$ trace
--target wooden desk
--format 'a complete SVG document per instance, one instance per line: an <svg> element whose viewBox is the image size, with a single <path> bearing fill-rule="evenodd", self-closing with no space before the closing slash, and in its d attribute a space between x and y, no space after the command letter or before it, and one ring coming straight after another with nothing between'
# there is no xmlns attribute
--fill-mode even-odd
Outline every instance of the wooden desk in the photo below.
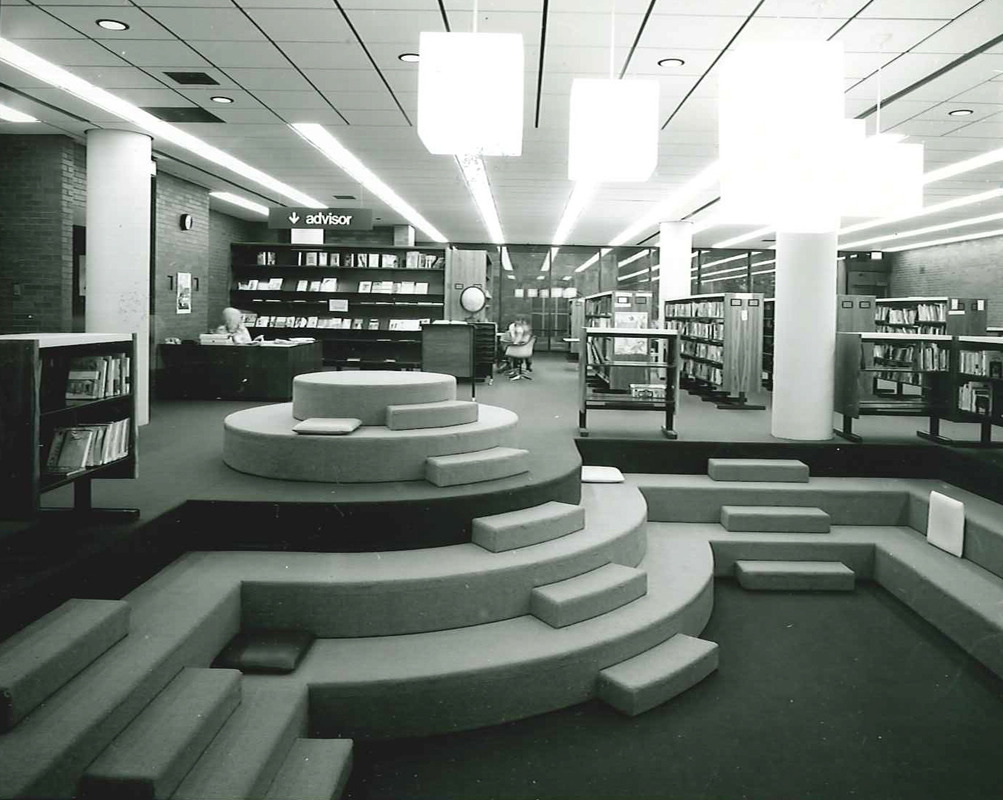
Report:
<svg viewBox="0 0 1003 800"><path fill-rule="evenodd" d="M285 346L239 345L202 345L191 343L176 345L160 344L160 352L164 366L158 381L158 393L165 397L199 399L235 399L289 401L292 396L292 380L296 375L322 370L322 343L318 342Z"/></svg>

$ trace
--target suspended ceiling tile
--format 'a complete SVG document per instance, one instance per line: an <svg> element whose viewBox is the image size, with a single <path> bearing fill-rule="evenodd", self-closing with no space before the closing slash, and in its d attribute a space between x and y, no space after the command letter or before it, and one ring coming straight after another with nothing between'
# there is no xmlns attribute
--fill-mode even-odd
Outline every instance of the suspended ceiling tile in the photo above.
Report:
<svg viewBox="0 0 1003 800"><path fill-rule="evenodd" d="M974 138L1003 139L1003 120L997 115L987 120L974 123L965 127L958 131L964 136Z"/></svg>
<svg viewBox="0 0 1003 800"><path fill-rule="evenodd" d="M209 66L208 62L185 43L175 40L152 40L130 39L126 40L106 41L105 45L128 62L141 67L155 67L179 69L203 69Z"/></svg>
<svg viewBox="0 0 1003 800"><path fill-rule="evenodd" d="M958 103L953 101L936 105L919 115L917 119L931 119L935 120L950 119L956 122L959 126L973 124L1003 112L1003 96L999 96L1000 102L992 103ZM973 111L973 114L966 116L949 116L948 112L961 107Z"/></svg>
<svg viewBox="0 0 1003 800"><path fill-rule="evenodd" d="M322 43L315 42L296 44L284 44L280 46L297 66L306 71L315 69L328 70L371 70L372 67L362 47L354 41Z"/></svg>
<svg viewBox="0 0 1003 800"><path fill-rule="evenodd" d="M278 69L233 68L228 71L228 75L238 84L246 89L253 91L264 90L291 91L312 91L312 88L306 79L296 70L291 68Z"/></svg>
<svg viewBox="0 0 1003 800"><path fill-rule="evenodd" d="M714 60L719 54L720 50L699 50L683 48L638 47L633 54L628 71L629 77L652 77L660 79L682 76L700 76L709 69ZM681 66L659 66L658 61L666 58L682 58L685 63Z"/></svg>
<svg viewBox="0 0 1003 800"><path fill-rule="evenodd" d="M950 98L952 103L958 105L977 103L996 103L1003 102L1003 81L987 81L983 83L956 95Z"/></svg>
<svg viewBox="0 0 1003 800"><path fill-rule="evenodd" d="M910 120L894 127L889 130L899 133L904 133L911 136L941 136L959 127L959 122L954 119L946 120Z"/></svg>
<svg viewBox="0 0 1003 800"><path fill-rule="evenodd" d="M275 41L292 43L315 42L345 42L354 41L354 37L344 18L332 2L326 9L306 9L277 7L269 9L252 9L247 11L269 38ZM382 11L380 15L386 19L391 16Z"/></svg>
<svg viewBox="0 0 1003 800"><path fill-rule="evenodd" d="M817 0L766 0L758 12L758 16L765 17L815 17L819 16L846 19L859 11L867 0L828 0L822 4Z"/></svg>
<svg viewBox="0 0 1003 800"><path fill-rule="evenodd" d="M389 111L396 110L396 106L390 93L383 88L379 91L367 92L325 92L325 94L338 109L345 112L349 110L372 110Z"/></svg>
<svg viewBox="0 0 1003 800"><path fill-rule="evenodd" d="M190 40L261 42L266 40L264 36L239 10L231 8L181 8L157 6L148 8L149 13L180 38Z"/></svg>
<svg viewBox="0 0 1003 800"><path fill-rule="evenodd" d="M844 22L838 18L809 16L799 17L772 17L757 15L744 28L732 47L748 44L768 43L779 41L825 40L836 32ZM733 32L738 28L733 20Z"/></svg>
<svg viewBox="0 0 1003 800"><path fill-rule="evenodd" d="M998 0L983 0L983 2L973 5L972 9L959 17L942 31L916 47L916 52L964 54L982 45L999 34L1000 28L1000 19L1003 19L1003 3Z"/></svg>
<svg viewBox="0 0 1003 800"><path fill-rule="evenodd" d="M855 85L847 94L851 97L864 97L876 99L879 93L879 83L881 96L888 97L894 93L909 87L950 63L954 57L947 54L918 54L908 53L897 58L882 69L880 75L875 75ZM911 100L920 99L938 100L967 89L979 81L972 74L964 74L955 69L931 84L914 89L906 97Z"/></svg>
<svg viewBox="0 0 1003 800"><path fill-rule="evenodd" d="M16 6L4 10L2 14L3 30L3 37L15 41L41 39L77 39L82 35L45 11L38 8L27 6ZM24 44L26 48L30 49L30 44Z"/></svg>
<svg viewBox="0 0 1003 800"><path fill-rule="evenodd" d="M174 39L171 33L140 9L133 7L108 7L98 4L83 6L66 6L51 10L64 22L92 38L112 42L117 39ZM127 24L130 28L125 31L115 31L107 30L97 25L97 19L113 19Z"/></svg>
<svg viewBox="0 0 1003 800"><path fill-rule="evenodd" d="M738 17L713 17L662 15L653 14L644 29L638 47L665 51L665 57L672 57L677 49L706 50L721 51L743 23L743 19Z"/></svg>
<svg viewBox="0 0 1003 800"><path fill-rule="evenodd" d="M408 126L408 121L399 110L388 110L356 109L344 113L352 126L364 127L375 126Z"/></svg>
<svg viewBox="0 0 1003 800"><path fill-rule="evenodd" d="M385 10L361 10L347 11L349 18L362 40L366 43L408 42L417 48L420 31L445 32L441 15L434 2L427 2L422 10L398 10L388 14ZM342 22L346 30L352 35L346 24Z"/></svg>
<svg viewBox="0 0 1003 800"><path fill-rule="evenodd" d="M904 19L865 19L857 18L848 23L835 37L833 41L841 42L847 52L872 52L893 54L905 52L945 25L942 20Z"/></svg>
<svg viewBox="0 0 1003 800"><path fill-rule="evenodd" d="M104 89L112 91L122 88L163 88L164 83L135 67L81 67L73 69L75 75Z"/></svg>
<svg viewBox="0 0 1003 800"><path fill-rule="evenodd" d="M876 17L883 18L912 18L935 19L953 19L975 4L974 0L875 0L861 11L859 17L864 18Z"/></svg>
<svg viewBox="0 0 1003 800"><path fill-rule="evenodd" d="M180 96L173 90L165 88L121 88L114 91L115 95L135 105L142 107L194 107L195 104Z"/></svg>
<svg viewBox="0 0 1003 800"><path fill-rule="evenodd" d="M311 110L325 108L329 108L328 104L320 93L312 90L306 91L292 91L260 90L253 93L266 107L278 110Z"/></svg>
<svg viewBox="0 0 1003 800"><path fill-rule="evenodd" d="M234 124L282 124L273 112L264 108L244 108L212 104L211 112L222 119L227 123Z"/></svg>
<svg viewBox="0 0 1003 800"><path fill-rule="evenodd" d="M608 47L610 43L610 18L607 7L607 13L549 13L548 19L547 45ZM643 16L639 14L618 14L616 19L615 40L617 47L629 47L637 35ZM537 26L539 19L537 14Z"/></svg>
<svg viewBox="0 0 1003 800"><path fill-rule="evenodd" d="M179 7L208 8L232 8L233 3L228 0L169 0L170 4ZM145 7L150 6L162 6L166 4L168 0L134 0L136 5ZM241 0L242 5L247 5L247 0ZM271 2L280 2L283 0L268 0ZM303 0L293 0L297 3Z"/></svg>
<svg viewBox="0 0 1003 800"><path fill-rule="evenodd" d="M177 86L179 92L197 104L211 111L217 108L259 108L263 105L250 94L236 89L219 87L209 87L205 88L186 86ZM210 97L223 94L235 100L232 105L219 104L212 101Z"/></svg>
<svg viewBox="0 0 1003 800"><path fill-rule="evenodd" d="M266 42L262 42L250 45L246 42L226 41L210 41L198 39L189 40L189 44L200 54L211 63L222 69L239 68L288 68L291 64L276 47Z"/></svg>

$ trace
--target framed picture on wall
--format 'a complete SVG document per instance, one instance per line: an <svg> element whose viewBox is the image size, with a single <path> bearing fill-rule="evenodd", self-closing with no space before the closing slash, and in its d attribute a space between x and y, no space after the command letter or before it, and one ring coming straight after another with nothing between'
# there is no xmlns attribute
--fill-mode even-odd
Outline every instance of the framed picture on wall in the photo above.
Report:
<svg viewBox="0 0 1003 800"><path fill-rule="evenodd" d="M192 311L192 277L191 273L185 272L178 272L176 283L176 314L190 314Z"/></svg>

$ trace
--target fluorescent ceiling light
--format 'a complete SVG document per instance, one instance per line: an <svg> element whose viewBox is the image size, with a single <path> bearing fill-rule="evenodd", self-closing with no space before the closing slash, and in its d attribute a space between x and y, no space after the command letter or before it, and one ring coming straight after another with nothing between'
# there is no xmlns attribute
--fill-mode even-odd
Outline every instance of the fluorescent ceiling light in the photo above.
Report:
<svg viewBox="0 0 1003 800"><path fill-rule="evenodd" d="M322 209L325 204L195 137L116 96L25 50L6 39L0 38L0 61L20 70L138 126L151 135L180 147L289 199L298 205Z"/></svg>
<svg viewBox="0 0 1003 800"><path fill-rule="evenodd" d="M715 249L721 248L726 249L734 245L754 239L760 239L774 231L773 225L757 229L751 232L734 237L712 244L711 247Z"/></svg>
<svg viewBox="0 0 1003 800"><path fill-rule="evenodd" d="M691 236L722 224L717 215L713 215L693 224L691 230Z"/></svg>
<svg viewBox="0 0 1003 800"><path fill-rule="evenodd" d="M566 244L575 225L586 206L590 202L598 188L599 184L591 181L579 181L575 185L564 209L562 217L552 238L552 244L558 246Z"/></svg>
<svg viewBox="0 0 1003 800"><path fill-rule="evenodd" d="M503 269L507 271L513 271L513 266L510 257L509 252L507 247L501 247L501 256Z"/></svg>
<svg viewBox="0 0 1003 800"><path fill-rule="evenodd" d="M694 197L714 184L719 179L718 162L714 162L661 202L653 206L650 211L611 240L609 246L614 247L623 245L640 234L664 221L677 218L680 209Z"/></svg>
<svg viewBox="0 0 1003 800"><path fill-rule="evenodd" d="M17 123L35 123L40 120L6 105L0 103L0 120Z"/></svg>
<svg viewBox="0 0 1003 800"><path fill-rule="evenodd" d="M501 244L505 241L501 226L500 221L483 160L477 155L464 155L455 157L468 188L475 202L482 220L488 232L490 241L495 244Z"/></svg>
<svg viewBox="0 0 1003 800"><path fill-rule="evenodd" d="M243 208L268 217L269 210L266 206L256 203L238 195L229 192L213 191L210 196L217 199Z"/></svg>
<svg viewBox="0 0 1003 800"><path fill-rule="evenodd" d="M881 241L892 240L938 232L1003 219L1003 213L999 213L915 229L847 243L839 245L841 249L859 247Z"/></svg>
<svg viewBox="0 0 1003 800"><path fill-rule="evenodd" d="M883 218L849 226L837 231L841 235L882 226L897 222L929 215L981 202L1003 196L1003 189L997 189L962 197L925 207L914 213Z"/></svg>
<svg viewBox="0 0 1003 800"><path fill-rule="evenodd" d="M314 123L294 123L289 126L336 165L392 209L403 216L415 227L420 229L434 241L447 242L447 238L416 210L380 179L321 125Z"/></svg>
<svg viewBox="0 0 1003 800"><path fill-rule="evenodd" d="M651 250L649 249L644 249L634 254L619 262L618 263L618 268L622 267L650 254Z"/></svg>
<svg viewBox="0 0 1003 800"><path fill-rule="evenodd" d="M617 280L618 282L627 280L649 273L649 271L647 268L622 276L618 276Z"/></svg>
<svg viewBox="0 0 1003 800"><path fill-rule="evenodd" d="M945 179L1003 161L1003 147L930 171L924 175L923 182L927 184Z"/></svg>
<svg viewBox="0 0 1003 800"><path fill-rule="evenodd" d="M612 251L610 248L602 248L601 250L589 258L589 259L574 270L575 273L580 273L594 264L607 255Z"/></svg>
<svg viewBox="0 0 1003 800"><path fill-rule="evenodd" d="M998 230L933 240L890 248L885 248L885 252L897 252L953 243L961 242L994 237L1003 236L1003 229L996 229Z"/></svg>

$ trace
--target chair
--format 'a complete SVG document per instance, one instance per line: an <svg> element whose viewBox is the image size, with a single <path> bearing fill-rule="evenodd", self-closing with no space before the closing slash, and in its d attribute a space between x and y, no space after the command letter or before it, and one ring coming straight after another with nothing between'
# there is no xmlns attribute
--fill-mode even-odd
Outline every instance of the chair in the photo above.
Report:
<svg viewBox="0 0 1003 800"><path fill-rule="evenodd" d="M532 336L528 342L519 345L513 344L508 345L505 352L506 357L515 362L515 369L510 375L510 380L533 380L530 376L525 373L524 368L528 360L532 358L536 337Z"/></svg>

